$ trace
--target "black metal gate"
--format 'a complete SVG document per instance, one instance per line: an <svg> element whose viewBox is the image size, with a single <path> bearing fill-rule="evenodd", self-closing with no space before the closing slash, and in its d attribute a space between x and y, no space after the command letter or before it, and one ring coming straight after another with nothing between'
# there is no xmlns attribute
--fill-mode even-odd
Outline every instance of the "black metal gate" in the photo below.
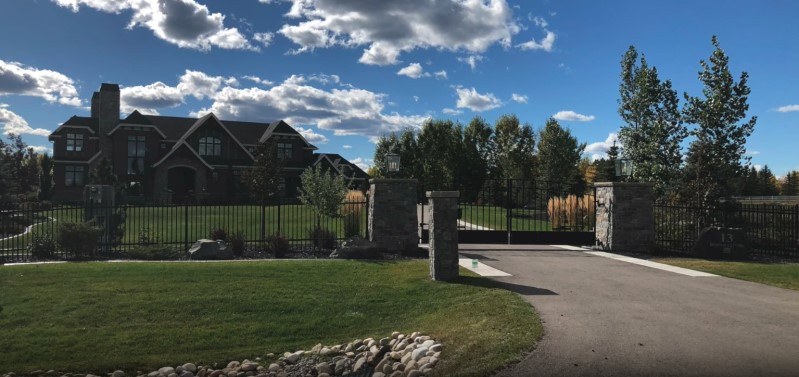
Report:
<svg viewBox="0 0 799 377"><path fill-rule="evenodd" d="M585 190L537 181L527 180L487 180L481 189L470 192L466 190L461 191L458 222L460 243L509 244L556 244L582 246L595 244L595 191L591 188ZM426 243L430 240L427 226L427 209L425 204L421 202L419 210L421 242Z"/></svg>

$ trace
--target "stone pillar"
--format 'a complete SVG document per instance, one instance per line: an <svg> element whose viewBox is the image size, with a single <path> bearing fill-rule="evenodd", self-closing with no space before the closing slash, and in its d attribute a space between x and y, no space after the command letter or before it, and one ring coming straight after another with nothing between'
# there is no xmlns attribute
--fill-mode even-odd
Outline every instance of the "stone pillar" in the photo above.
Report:
<svg viewBox="0 0 799 377"><path fill-rule="evenodd" d="M418 248L417 189L417 179L371 179L369 193L368 229L369 239L380 247L389 251L394 251L406 254L412 253Z"/></svg>
<svg viewBox="0 0 799 377"><path fill-rule="evenodd" d="M596 191L596 248L607 251L649 252L654 245L655 240L654 217L654 196L652 183L619 182L602 182L594 184Z"/></svg>
<svg viewBox="0 0 799 377"><path fill-rule="evenodd" d="M430 277L434 280L451 281L459 276L458 234L457 219L459 191L437 191L426 193L429 203L429 231L430 235L429 250Z"/></svg>

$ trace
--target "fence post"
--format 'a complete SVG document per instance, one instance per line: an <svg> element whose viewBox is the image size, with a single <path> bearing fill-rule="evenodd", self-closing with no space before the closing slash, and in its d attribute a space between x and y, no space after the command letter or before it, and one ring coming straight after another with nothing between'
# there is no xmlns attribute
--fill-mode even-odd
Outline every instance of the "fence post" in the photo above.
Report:
<svg viewBox="0 0 799 377"><path fill-rule="evenodd" d="M264 242L266 238L265 211L265 206L262 202L259 209L261 209L260 216L260 238L259 242L262 243Z"/></svg>
<svg viewBox="0 0 799 377"><path fill-rule="evenodd" d="M184 250L188 252L189 246L189 215L188 211L189 211L188 203L184 203Z"/></svg>
<svg viewBox="0 0 799 377"><path fill-rule="evenodd" d="M281 202L279 199L277 202L277 215L276 219L277 225L277 233L278 235L281 234L281 228L280 224L281 216Z"/></svg>
<svg viewBox="0 0 799 377"><path fill-rule="evenodd" d="M513 205L512 202L513 202L512 181L511 179L507 179L507 189L506 212L507 237L507 244L511 245L512 214L512 210L511 209Z"/></svg>

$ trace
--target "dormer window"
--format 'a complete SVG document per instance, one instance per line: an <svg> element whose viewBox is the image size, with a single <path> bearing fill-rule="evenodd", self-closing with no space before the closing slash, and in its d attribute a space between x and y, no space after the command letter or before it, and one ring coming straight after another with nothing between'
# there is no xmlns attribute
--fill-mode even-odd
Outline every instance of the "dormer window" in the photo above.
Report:
<svg viewBox="0 0 799 377"><path fill-rule="evenodd" d="M83 147L83 134L79 134L67 133L66 142L66 150L69 152L81 152Z"/></svg>
<svg viewBox="0 0 799 377"><path fill-rule="evenodd" d="M221 156L221 140L215 137L204 137L199 140L199 148L198 153L202 156Z"/></svg>

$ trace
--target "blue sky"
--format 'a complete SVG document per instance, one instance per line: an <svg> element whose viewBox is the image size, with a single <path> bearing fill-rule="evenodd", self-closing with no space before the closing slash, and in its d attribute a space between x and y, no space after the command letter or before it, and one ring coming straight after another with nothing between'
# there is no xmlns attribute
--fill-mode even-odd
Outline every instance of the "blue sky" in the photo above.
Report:
<svg viewBox="0 0 799 377"><path fill-rule="evenodd" d="M756 128L747 145L753 164L768 165L778 176L799 167L796 142L799 138L799 75L796 71L799 1L597 1L415 0L368 2L352 0L118 0L15 0L0 3L0 109L0 128L22 134L28 144L48 148L47 133L73 115L88 115L88 100L102 82L118 83L122 86L123 109L177 116L194 116L212 111L222 118L263 121L285 118L325 152L339 153L366 166L371 162L376 136L418 124L428 117L456 119L465 124L476 114L492 122L502 114L512 113L537 128L554 115L588 146L587 156L602 154L621 124L617 108L620 57L631 43L680 91L699 96L698 63L712 52L710 37L715 34L731 59L731 68L737 78L744 69L750 74L750 115L759 116Z"/></svg>

